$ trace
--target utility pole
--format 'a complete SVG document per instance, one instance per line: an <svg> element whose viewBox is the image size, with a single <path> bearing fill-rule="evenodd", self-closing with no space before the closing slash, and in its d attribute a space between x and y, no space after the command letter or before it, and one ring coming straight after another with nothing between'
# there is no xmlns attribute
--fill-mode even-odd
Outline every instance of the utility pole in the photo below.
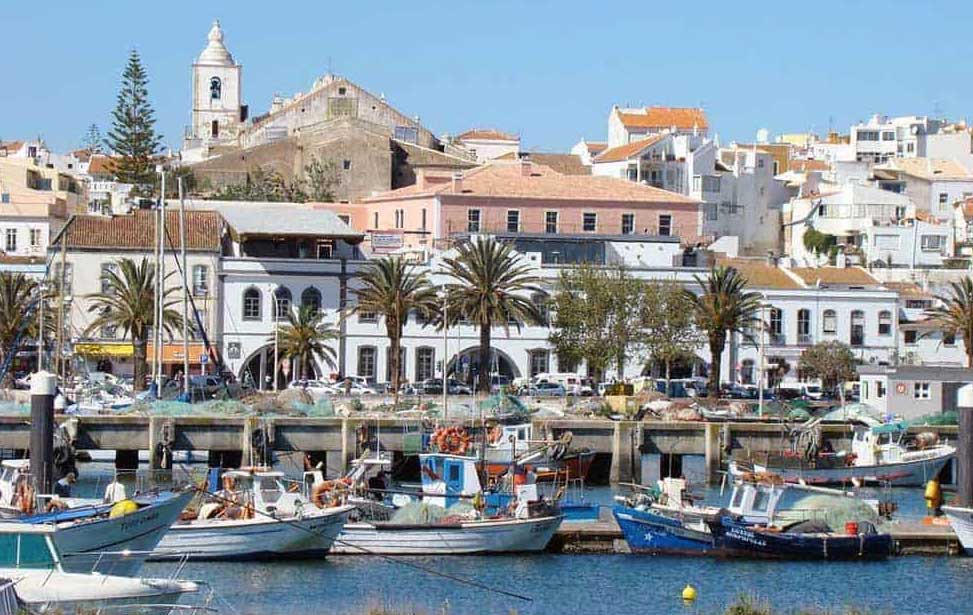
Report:
<svg viewBox="0 0 973 615"><path fill-rule="evenodd" d="M278 391L278 381L277 372L279 364L279 328L278 319L279 313L278 296L275 288L271 287L271 291L274 319L274 362L272 370L273 376L273 391Z"/></svg>
<svg viewBox="0 0 973 615"><path fill-rule="evenodd" d="M447 373L448 351L448 293L444 289L443 298L443 353L442 366L443 372L442 376L443 388L443 419L444 423L448 417L448 384Z"/></svg>
<svg viewBox="0 0 973 615"><path fill-rule="evenodd" d="M66 237L70 221L62 234L60 256L60 278L58 284L58 314L57 325L58 329L57 334L57 344L56 373L59 378L66 378L66 370L64 366L63 338L65 318L64 311L64 287L66 264Z"/></svg>
<svg viewBox="0 0 973 615"><path fill-rule="evenodd" d="M758 378L758 417L763 417L764 397L765 365L765 358L764 354L765 346L765 335L766 323L765 319L766 311L766 304L761 304L760 333L758 352L759 377Z"/></svg>
<svg viewBox="0 0 973 615"><path fill-rule="evenodd" d="M190 390L189 353L189 332L188 309L189 283L187 276L187 257L186 236L185 205L183 191L183 177L177 177L179 204L180 202L179 212L180 234L183 287L182 307L183 323L183 391L189 401Z"/></svg>

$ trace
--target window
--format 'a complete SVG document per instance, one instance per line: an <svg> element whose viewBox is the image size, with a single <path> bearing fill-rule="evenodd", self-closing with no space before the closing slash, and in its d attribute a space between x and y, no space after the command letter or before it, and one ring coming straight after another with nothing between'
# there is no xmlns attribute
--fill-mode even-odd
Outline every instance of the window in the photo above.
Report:
<svg viewBox="0 0 973 615"><path fill-rule="evenodd" d="M876 397L879 399L884 399L886 396L886 386L884 381L878 380L876 383Z"/></svg>
<svg viewBox="0 0 973 615"><path fill-rule="evenodd" d="M864 339L865 323L864 314L862 311L856 310L851 313L850 336L850 345L854 347L860 347L864 345Z"/></svg>
<svg viewBox="0 0 973 615"><path fill-rule="evenodd" d="M558 212L554 211L545 212L545 233L558 233Z"/></svg>
<svg viewBox="0 0 973 615"><path fill-rule="evenodd" d="M775 341L773 339L781 336L783 331L783 313L781 309L777 308L771 308L769 315L769 331L771 335L771 341Z"/></svg>
<svg viewBox="0 0 973 615"><path fill-rule="evenodd" d="M308 287L302 292L301 301L302 309L309 308L316 314L321 311L322 296L319 290L314 287Z"/></svg>
<svg viewBox="0 0 973 615"><path fill-rule="evenodd" d="M892 323L891 316L891 312L887 311L880 311L878 319L878 334L884 336L891 335Z"/></svg>
<svg viewBox="0 0 973 615"><path fill-rule="evenodd" d="M344 224L349 225L350 225L351 221L350 215L348 214L338 214L337 216Z"/></svg>
<svg viewBox="0 0 973 615"><path fill-rule="evenodd" d="M415 382L421 382L435 377L435 349L430 347L419 347L416 351Z"/></svg>
<svg viewBox="0 0 973 615"><path fill-rule="evenodd" d="M530 352L530 376L532 377L538 374L549 372L549 354L547 350L535 350Z"/></svg>
<svg viewBox="0 0 973 615"><path fill-rule="evenodd" d="M277 320L287 320L289 314L291 310L292 298L292 292L286 287L281 286L276 289L274 294L275 298L275 314Z"/></svg>
<svg viewBox="0 0 973 615"><path fill-rule="evenodd" d="M659 221L658 234L661 236L670 236L672 233L672 216L670 215L664 214L659 216Z"/></svg>
<svg viewBox="0 0 973 615"><path fill-rule="evenodd" d="M404 209L398 209L394 211L395 219L394 223L396 229L401 229L405 226L404 222L405 214Z"/></svg>
<svg viewBox="0 0 973 615"><path fill-rule="evenodd" d="M117 336L117 325L106 325L101 328L100 333L100 337L103 339L115 339Z"/></svg>
<svg viewBox="0 0 973 615"><path fill-rule="evenodd" d="M343 96L346 94L346 88L344 87L339 87L338 90L338 95Z"/></svg>
<svg viewBox="0 0 973 615"><path fill-rule="evenodd" d="M917 342L917 330L905 330L903 333L904 343L907 345L915 345Z"/></svg>
<svg viewBox="0 0 973 615"><path fill-rule="evenodd" d="M360 323L377 323L378 319L376 312L359 311L358 315L358 319Z"/></svg>
<svg viewBox="0 0 973 615"><path fill-rule="evenodd" d="M101 294L108 294L111 286L112 273L117 275L118 269L118 264L113 262L111 263L101 263L101 270L100 278L101 286Z"/></svg>
<svg viewBox="0 0 973 615"><path fill-rule="evenodd" d="M549 297L545 293L539 292L532 295L531 299L540 317L540 323L543 325L548 325L550 315L549 312Z"/></svg>
<svg viewBox="0 0 973 615"><path fill-rule="evenodd" d="M895 139L895 132L893 131L883 131L882 134L882 140L885 141L894 141Z"/></svg>
<svg viewBox="0 0 973 615"><path fill-rule="evenodd" d="M927 400L931 399L931 388L929 382L915 382L913 387L914 395L914 399L921 400Z"/></svg>
<svg viewBox="0 0 973 615"><path fill-rule="evenodd" d="M506 216L506 224L507 232L515 233L520 231L520 210L508 210Z"/></svg>
<svg viewBox="0 0 973 615"><path fill-rule="evenodd" d="M758 158L757 163L758 168L764 168L765 162L763 158Z"/></svg>
<svg viewBox="0 0 973 615"><path fill-rule="evenodd" d="M242 316L243 320L262 320L261 295L258 289L251 287L244 291L243 298L243 312Z"/></svg>
<svg viewBox="0 0 973 615"><path fill-rule="evenodd" d="M330 240L318 240L316 244L317 254L317 259L329 259L333 258L334 252L334 243Z"/></svg>
<svg viewBox="0 0 973 615"><path fill-rule="evenodd" d="M210 81L210 95L212 100L220 100L222 91L222 86L221 81L219 77L213 76Z"/></svg>
<svg viewBox="0 0 973 615"><path fill-rule="evenodd" d="M931 307L931 301L927 300L917 299L906 299L906 309L927 309Z"/></svg>
<svg viewBox="0 0 973 615"><path fill-rule="evenodd" d="M471 233L478 233L481 229L481 210L477 209L470 209L468 212L468 220L467 231Z"/></svg>
<svg viewBox="0 0 973 615"><path fill-rule="evenodd" d="M623 213L621 219L621 234L631 234L634 232L635 224L635 218L633 213Z"/></svg>
<svg viewBox="0 0 973 615"><path fill-rule="evenodd" d="M10 203L10 193L8 192L2 192L4 193L0 193L0 203L6 204Z"/></svg>
<svg viewBox="0 0 973 615"><path fill-rule="evenodd" d="M857 133L857 141L879 141L879 131L859 130Z"/></svg>
<svg viewBox="0 0 973 615"><path fill-rule="evenodd" d="M427 211L425 208L421 209L421 230L426 230L427 226Z"/></svg>
<svg viewBox="0 0 973 615"><path fill-rule="evenodd" d="M30 247L38 247L40 244L41 230L36 228L30 228Z"/></svg>
<svg viewBox="0 0 973 615"><path fill-rule="evenodd" d="M861 400L865 400L869 398L869 381L861 381Z"/></svg>
<svg viewBox="0 0 973 615"><path fill-rule="evenodd" d="M706 217L708 221L714 221L718 219L718 204L714 203L709 203L705 205Z"/></svg>
<svg viewBox="0 0 973 615"><path fill-rule="evenodd" d="M806 309L799 309L797 315L798 339L799 344L809 344L811 341L811 333L810 310Z"/></svg>
<svg viewBox="0 0 973 615"><path fill-rule="evenodd" d="M590 212L584 212L583 215L583 232L596 232L597 228L597 214Z"/></svg>
<svg viewBox="0 0 973 615"><path fill-rule="evenodd" d="M358 364L357 375L371 381L375 381L376 348L371 346L363 346L358 348Z"/></svg>
<svg viewBox="0 0 973 615"><path fill-rule="evenodd" d="M211 136L216 139L219 135L219 123L216 119L211 122Z"/></svg>
<svg viewBox="0 0 973 615"><path fill-rule="evenodd" d="M17 228L7 228L5 234L5 252L13 252L17 250Z"/></svg>
<svg viewBox="0 0 973 615"><path fill-rule="evenodd" d="M921 235L921 247L923 251L929 251L934 252L941 251L945 243L945 237L941 235Z"/></svg>
<svg viewBox="0 0 973 615"><path fill-rule="evenodd" d="M374 221L373 228L378 230L379 226L379 213L375 211L374 216Z"/></svg>
<svg viewBox="0 0 973 615"><path fill-rule="evenodd" d="M347 159L344 159L342 163L343 170L350 170L352 165L352 161Z"/></svg>
<svg viewBox="0 0 973 615"><path fill-rule="evenodd" d="M944 331L942 335L943 345L952 347L956 345L956 336L955 332L951 331Z"/></svg>
<svg viewBox="0 0 973 615"><path fill-rule="evenodd" d="M752 359L747 359L742 362L741 369L740 380L742 384L754 384L754 370L755 364Z"/></svg>
<svg viewBox="0 0 973 615"><path fill-rule="evenodd" d="M205 265L194 265L192 271L192 289L193 295L199 297L206 296L208 293L208 267Z"/></svg>
<svg viewBox="0 0 973 615"><path fill-rule="evenodd" d="M940 205L944 205L947 204L948 200L948 193L939 193L938 197L938 201Z"/></svg>

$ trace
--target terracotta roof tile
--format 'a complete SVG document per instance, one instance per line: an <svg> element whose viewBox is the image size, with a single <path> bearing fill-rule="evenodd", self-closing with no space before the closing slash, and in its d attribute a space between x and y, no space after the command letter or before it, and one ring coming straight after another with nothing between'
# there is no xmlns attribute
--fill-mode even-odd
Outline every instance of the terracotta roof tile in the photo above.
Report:
<svg viewBox="0 0 973 615"><path fill-rule="evenodd" d="M904 297L923 298L927 298L932 299L934 296L931 292L925 291L917 284L910 282L886 282L882 285L891 290L898 292L900 296Z"/></svg>
<svg viewBox="0 0 973 615"><path fill-rule="evenodd" d="M652 106L644 108L641 112L618 111L619 117L623 125L630 128L653 128L662 129L674 127L684 130L689 130L695 127L702 129L708 129L708 121L704 111L699 108L685 108Z"/></svg>
<svg viewBox="0 0 973 615"><path fill-rule="evenodd" d="M798 172L815 171L826 171L830 170L830 166L828 162L823 160L791 160L789 166L789 170Z"/></svg>
<svg viewBox="0 0 973 615"><path fill-rule="evenodd" d="M507 141L519 141L519 136L505 133L495 129L471 129L457 136L456 139L461 141L468 140L484 140Z"/></svg>
<svg viewBox="0 0 973 615"><path fill-rule="evenodd" d="M929 180L973 180L973 174L956 161L944 159L918 158L893 158L877 169L884 170L896 170L907 175Z"/></svg>
<svg viewBox="0 0 973 615"><path fill-rule="evenodd" d="M74 216L67 227L67 248L90 249L130 249L149 250L154 247L156 212L149 210L137 210L131 214L120 216L107 216L84 214ZM186 211L187 250L204 251L219 251L221 244L222 218L214 211L191 211ZM177 211L167 211L166 226L175 232L167 233L170 248L178 248L179 238L179 216Z"/></svg>
<svg viewBox="0 0 973 615"><path fill-rule="evenodd" d="M89 175L111 175L112 173L110 168L111 158L103 155L93 155L89 161L88 172Z"/></svg>
<svg viewBox="0 0 973 615"><path fill-rule="evenodd" d="M643 151L667 138L667 134L659 134L645 139L607 149L602 152L592 160L596 163L618 162L630 159L639 156Z"/></svg>
<svg viewBox="0 0 973 615"><path fill-rule="evenodd" d="M698 207L700 202L687 196L626 180L602 176L560 174L543 165L527 162L494 162L465 172L462 181L461 196L532 199L555 199L583 201L660 203ZM385 201L425 196L453 194L453 182L448 180L423 187L418 184L380 194L363 200L369 202ZM529 164L529 174L524 174L522 167Z"/></svg>
<svg viewBox="0 0 973 615"><path fill-rule="evenodd" d="M590 155L596 155L607 149L608 145L607 142L586 142L585 144Z"/></svg>
<svg viewBox="0 0 973 615"><path fill-rule="evenodd" d="M731 258L718 255L716 261L718 265L732 267L747 279L748 285L753 288L784 290L791 290L802 289L801 285L780 268L769 264L762 258L749 259L745 258Z"/></svg>
<svg viewBox="0 0 973 615"><path fill-rule="evenodd" d="M524 152L519 155L513 152L509 152L496 158L496 160L509 161L515 160L523 158L540 165L546 166L558 173L566 175L591 175L591 168L583 164L579 156L572 154L556 153Z"/></svg>
<svg viewBox="0 0 973 615"><path fill-rule="evenodd" d="M864 269L860 267L822 267L818 268L791 268L791 272L799 277L809 286L815 286L819 280L822 285L876 286L880 283Z"/></svg>

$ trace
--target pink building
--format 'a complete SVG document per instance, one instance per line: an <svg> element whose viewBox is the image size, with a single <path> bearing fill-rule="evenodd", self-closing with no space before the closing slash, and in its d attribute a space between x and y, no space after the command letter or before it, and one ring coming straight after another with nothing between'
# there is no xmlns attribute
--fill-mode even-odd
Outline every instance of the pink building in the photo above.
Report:
<svg viewBox="0 0 973 615"><path fill-rule="evenodd" d="M653 235L678 236L684 245L698 242L702 218L700 201L675 193L615 178L583 175L562 175L545 166L527 161L495 162L461 173L448 174L418 173L417 184L369 197L355 207L362 208L352 217L353 223L365 218L366 227L356 229L384 238L400 236L404 245L428 245L457 233L522 233L616 235L641 233Z"/></svg>

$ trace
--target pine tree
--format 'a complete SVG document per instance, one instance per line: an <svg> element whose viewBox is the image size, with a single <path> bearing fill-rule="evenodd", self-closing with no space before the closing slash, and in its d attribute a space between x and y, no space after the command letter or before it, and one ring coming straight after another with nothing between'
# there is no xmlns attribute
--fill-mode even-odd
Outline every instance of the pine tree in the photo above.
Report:
<svg viewBox="0 0 973 615"><path fill-rule="evenodd" d="M88 151L92 154L100 154L104 152L103 145L104 139L97 124L92 123L89 127L82 141L82 148Z"/></svg>
<svg viewBox="0 0 973 615"><path fill-rule="evenodd" d="M151 191L154 175L154 157L160 150L161 140L154 130L155 119L153 110L148 100L148 78L137 51L133 49L122 77L111 129L105 142L114 154L112 165L113 171L118 181L133 184L140 193Z"/></svg>

